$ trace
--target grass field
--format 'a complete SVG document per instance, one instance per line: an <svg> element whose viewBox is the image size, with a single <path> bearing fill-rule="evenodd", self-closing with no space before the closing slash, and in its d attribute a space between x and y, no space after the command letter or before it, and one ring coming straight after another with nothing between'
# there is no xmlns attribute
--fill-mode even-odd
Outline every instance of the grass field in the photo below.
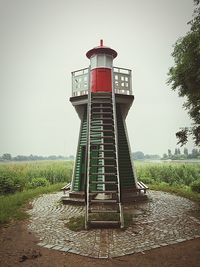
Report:
<svg viewBox="0 0 200 267"><path fill-rule="evenodd" d="M32 162L24 162L10 163L0 164L0 194L13 193L17 191L22 191L33 187L32 181L35 179L42 178L48 180L49 184L53 184L63 182L67 182L71 181L73 161L34 161Z"/></svg>
<svg viewBox="0 0 200 267"><path fill-rule="evenodd" d="M179 162L163 163L152 163L136 162L135 166L138 179L142 181L149 186L150 189L155 190L159 190L177 194L177 195L182 196L188 198L192 200L200 201L200 163L183 163Z"/></svg>
<svg viewBox="0 0 200 267"><path fill-rule="evenodd" d="M163 182L168 184L169 185L178 185L189 186L195 181L199 179L200 179L200 163L150 163L136 162L135 166L136 168L137 177L145 183L150 184L160 183Z"/></svg>

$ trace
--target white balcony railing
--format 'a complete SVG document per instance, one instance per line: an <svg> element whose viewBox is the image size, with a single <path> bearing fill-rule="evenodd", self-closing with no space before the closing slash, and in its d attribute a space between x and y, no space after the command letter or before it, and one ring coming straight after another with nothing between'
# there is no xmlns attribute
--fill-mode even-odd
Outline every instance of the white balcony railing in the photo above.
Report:
<svg viewBox="0 0 200 267"><path fill-rule="evenodd" d="M116 93L121 94L132 95L132 81L131 70L123 68L115 67L113 67L113 84L115 92Z"/></svg>
<svg viewBox="0 0 200 267"><path fill-rule="evenodd" d="M89 68L85 68L83 69L82 69L72 72L72 96L77 96L86 95L88 94L89 86Z"/></svg>
<svg viewBox="0 0 200 267"><path fill-rule="evenodd" d="M123 68L113 67L113 84L115 92L115 93L119 94L132 95L132 81L131 70ZM85 68L72 72L72 96L77 96L86 95L88 94L89 86L89 68Z"/></svg>

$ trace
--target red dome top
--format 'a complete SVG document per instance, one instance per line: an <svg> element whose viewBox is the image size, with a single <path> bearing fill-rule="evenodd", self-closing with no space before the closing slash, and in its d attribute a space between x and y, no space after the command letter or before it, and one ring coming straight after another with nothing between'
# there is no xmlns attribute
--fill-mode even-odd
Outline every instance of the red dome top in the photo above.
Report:
<svg viewBox="0 0 200 267"><path fill-rule="evenodd" d="M117 57L117 52L114 50L110 48L103 45L103 40L100 40L100 46L94 48L90 50L86 53L86 55L90 60L91 56L92 56L96 54L107 54L113 56L113 58Z"/></svg>

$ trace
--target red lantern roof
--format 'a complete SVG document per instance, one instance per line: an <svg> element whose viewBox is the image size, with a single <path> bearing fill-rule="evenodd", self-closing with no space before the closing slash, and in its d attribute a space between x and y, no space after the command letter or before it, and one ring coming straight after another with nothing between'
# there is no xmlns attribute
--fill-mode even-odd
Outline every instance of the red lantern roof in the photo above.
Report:
<svg viewBox="0 0 200 267"><path fill-rule="evenodd" d="M117 56L117 52L114 50L110 48L103 45L103 40L100 40L100 46L94 48L90 50L86 53L86 56L90 59L93 55L98 54L106 54L110 55L114 58L118 57Z"/></svg>

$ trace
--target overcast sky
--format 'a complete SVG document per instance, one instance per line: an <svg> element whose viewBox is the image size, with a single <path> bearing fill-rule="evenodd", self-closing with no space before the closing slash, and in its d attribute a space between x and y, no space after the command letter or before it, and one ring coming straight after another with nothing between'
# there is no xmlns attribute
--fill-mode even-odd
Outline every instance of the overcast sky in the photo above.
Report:
<svg viewBox="0 0 200 267"><path fill-rule="evenodd" d="M127 126L132 150L147 153L157 153L161 155L169 148L174 150L177 142L175 132L182 126L187 126L191 123L186 112L182 109L183 100L166 85L168 68L174 64L171 55L175 41L189 30L187 23L192 17L193 9L193 0L127 0L121 1L111 0L0 0L0 133L0 155L7 152L13 155L24 154L50 155L55 154L67 155L76 153L80 121L69 100L71 93L71 71L89 66L89 61L85 55L88 50L98 45L100 39L104 39L104 44L113 48L118 52L118 56L114 61L115 66L133 69L133 89L135 100L127 118ZM193 147L191 143L187 145L189 150Z"/></svg>

